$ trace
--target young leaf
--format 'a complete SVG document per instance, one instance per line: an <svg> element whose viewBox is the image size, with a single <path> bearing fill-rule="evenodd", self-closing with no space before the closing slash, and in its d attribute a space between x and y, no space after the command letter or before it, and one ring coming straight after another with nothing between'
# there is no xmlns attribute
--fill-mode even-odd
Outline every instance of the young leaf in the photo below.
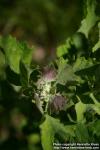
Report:
<svg viewBox="0 0 100 150"><path fill-rule="evenodd" d="M82 103L81 101L77 103L76 102L75 108L77 116L77 122L84 122L85 121L84 114L86 111L87 105Z"/></svg>

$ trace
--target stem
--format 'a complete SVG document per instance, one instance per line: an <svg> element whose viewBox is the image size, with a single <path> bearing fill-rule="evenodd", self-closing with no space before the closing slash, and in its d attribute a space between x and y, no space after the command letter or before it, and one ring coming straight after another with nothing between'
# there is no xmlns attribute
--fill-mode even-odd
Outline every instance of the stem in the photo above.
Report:
<svg viewBox="0 0 100 150"><path fill-rule="evenodd" d="M90 97L93 101L95 104L99 104L99 103L94 96L93 93L90 93Z"/></svg>
<svg viewBox="0 0 100 150"><path fill-rule="evenodd" d="M76 123L76 121L74 121L70 115L71 114L67 114L68 117L71 122Z"/></svg>
<svg viewBox="0 0 100 150"><path fill-rule="evenodd" d="M81 100L79 96L77 94L76 96L78 100L79 103Z"/></svg>

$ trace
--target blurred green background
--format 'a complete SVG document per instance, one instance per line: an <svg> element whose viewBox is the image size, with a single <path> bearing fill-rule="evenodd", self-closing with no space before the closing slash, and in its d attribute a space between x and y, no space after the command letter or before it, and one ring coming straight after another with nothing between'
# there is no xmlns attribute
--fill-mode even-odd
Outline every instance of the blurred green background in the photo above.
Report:
<svg viewBox="0 0 100 150"><path fill-rule="evenodd" d="M70 35L77 30L80 25L80 20L82 19L83 5L82 0L32 0L0 0L0 33L3 34L8 34L10 33L15 36L19 39L23 39L28 41L32 44L34 43L44 46L42 47L52 48L56 46L60 41L60 43L64 40Z"/></svg>

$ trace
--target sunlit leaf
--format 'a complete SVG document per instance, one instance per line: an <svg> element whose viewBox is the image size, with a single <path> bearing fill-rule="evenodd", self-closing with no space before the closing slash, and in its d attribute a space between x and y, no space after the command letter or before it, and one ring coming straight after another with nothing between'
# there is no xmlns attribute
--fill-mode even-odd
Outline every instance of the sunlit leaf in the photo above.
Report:
<svg viewBox="0 0 100 150"><path fill-rule="evenodd" d="M28 67L30 67L30 65L32 57L32 49L28 48L27 44L20 42L17 41L16 38L15 38L11 36L6 36L8 37L3 37L0 41L2 42L0 42L2 47L4 50L6 57L6 61L7 59L8 64L13 71L17 73L21 72L20 71L19 67L20 63L20 60L22 60L24 64Z"/></svg>
<svg viewBox="0 0 100 150"><path fill-rule="evenodd" d="M86 111L87 105L82 103L81 101L77 103L76 103L75 107L77 118L77 122L84 122L85 120L84 114Z"/></svg>
<svg viewBox="0 0 100 150"><path fill-rule="evenodd" d="M94 25L95 25L99 18L100 17L97 17L95 12L96 8L96 0L87 0L87 12L86 17L82 20L80 29L78 31L83 33L87 36L85 37L88 37L89 32Z"/></svg>
<svg viewBox="0 0 100 150"><path fill-rule="evenodd" d="M61 124L59 120L55 119L50 116L46 115L46 120L42 123L40 127L41 131L41 138L42 142L43 150L49 150L47 149L52 150L53 150L54 137L56 133L57 134L63 138L63 139L67 140L69 139L69 135L72 135L73 137L73 131L72 134L68 128L66 129L63 124Z"/></svg>
<svg viewBox="0 0 100 150"><path fill-rule="evenodd" d="M11 69L17 73L19 73L19 65L22 53L21 46L21 45L17 43L16 39L10 36L8 37L6 37L2 39L2 43L4 44L2 44L6 55L6 59L7 59L9 66L10 64Z"/></svg>
<svg viewBox="0 0 100 150"><path fill-rule="evenodd" d="M68 38L65 44L62 45L57 48L57 57L59 57L63 56L63 55L68 53L68 49L72 48L71 47L71 40L72 39Z"/></svg>

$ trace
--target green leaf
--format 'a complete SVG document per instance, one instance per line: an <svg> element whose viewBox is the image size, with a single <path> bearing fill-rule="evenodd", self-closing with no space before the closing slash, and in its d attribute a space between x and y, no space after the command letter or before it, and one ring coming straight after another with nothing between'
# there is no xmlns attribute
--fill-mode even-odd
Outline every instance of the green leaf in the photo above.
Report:
<svg viewBox="0 0 100 150"><path fill-rule="evenodd" d="M20 75L16 73L8 66L6 68L6 75L7 79L9 82L10 83L14 85L12 86L16 85L17 86L21 86L20 77Z"/></svg>
<svg viewBox="0 0 100 150"><path fill-rule="evenodd" d="M48 117L50 116L46 116L46 119L44 123L40 126L41 130L41 138L43 150L49 150L47 149L52 150L53 150L54 135L55 134L53 128L51 118Z"/></svg>
<svg viewBox="0 0 100 150"><path fill-rule="evenodd" d="M80 79L80 81L82 80L78 77L80 76L75 75L73 70L72 66L68 65L65 61L63 64L60 60L58 67L60 67L58 69L57 82L58 83L64 85L68 82L79 81Z"/></svg>
<svg viewBox="0 0 100 150"><path fill-rule="evenodd" d="M91 29L96 23L99 19L99 17L97 17L95 13L96 7L96 0L87 0L87 13L86 17L82 20L80 29L78 31L83 33L87 36L85 37L88 37L89 32Z"/></svg>
<svg viewBox="0 0 100 150"><path fill-rule="evenodd" d="M81 102L76 103L75 107L77 118L77 122L84 122L85 120L84 113L86 112L87 106L88 105L84 104L80 101Z"/></svg>
<svg viewBox="0 0 100 150"><path fill-rule="evenodd" d="M68 53L68 49L72 48L71 47L71 40L72 39L68 38L65 44L62 45L57 48L57 57L59 57L63 56L63 55Z"/></svg>
<svg viewBox="0 0 100 150"><path fill-rule="evenodd" d="M75 135L76 125L66 125L65 127L70 136L71 137L75 137Z"/></svg>
<svg viewBox="0 0 100 150"><path fill-rule="evenodd" d="M92 52L94 52L98 50L99 48L100 50L100 21L98 24L99 36L99 40L94 46L92 49Z"/></svg>
<svg viewBox="0 0 100 150"><path fill-rule="evenodd" d="M17 73L19 73L19 65L22 53L21 46L19 43L17 43L16 39L10 36L6 37L5 36L2 40L2 44L5 52L6 58L8 62L8 63L13 71Z"/></svg>
<svg viewBox="0 0 100 150"><path fill-rule="evenodd" d="M92 49L92 52L94 52L98 50L99 48L100 50L100 41L98 41L94 46Z"/></svg>
<svg viewBox="0 0 100 150"><path fill-rule="evenodd" d="M20 80L23 87L27 87L28 85L28 72L25 66L21 60L20 62Z"/></svg>
<svg viewBox="0 0 100 150"><path fill-rule="evenodd" d="M33 50L29 48L28 48L27 44L26 44L22 42L19 42L16 40L17 39L11 36L6 36L8 37L4 37L0 39L0 44L1 46L4 50L7 62L8 62L8 64L13 71L17 73L21 72L20 71L19 67L20 63L20 60L24 61L23 62L26 66L27 67L28 67L29 69L32 58L32 52Z"/></svg>
<svg viewBox="0 0 100 150"><path fill-rule="evenodd" d="M62 138L64 139L68 139L70 134L71 135L73 136L73 132L70 132L70 130L68 130L64 127L63 123L62 125L59 120L55 119L50 116L46 115L46 119L45 120L40 127L41 131L41 138L43 150L53 150L54 137L56 133L57 134Z"/></svg>
<svg viewBox="0 0 100 150"><path fill-rule="evenodd" d="M67 52L67 48L66 45L62 45L58 47L57 50L57 57L61 57L63 55Z"/></svg>
<svg viewBox="0 0 100 150"><path fill-rule="evenodd" d="M89 127L90 131L92 131L93 135L96 134L99 138L100 134L100 119L90 124Z"/></svg>
<svg viewBox="0 0 100 150"><path fill-rule="evenodd" d="M92 109L99 115L100 115L100 104L97 100L93 94L92 92L90 95L90 96L94 103L95 104L91 104Z"/></svg>
<svg viewBox="0 0 100 150"><path fill-rule="evenodd" d="M78 143L82 143L89 142L90 138L89 135L88 130L85 124L79 123L76 125L76 131L75 132L76 138L78 142Z"/></svg>
<svg viewBox="0 0 100 150"><path fill-rule="evenodd" d="M21 44L21 48L23 52L21 59L25 65L26 65L29 69L30 65L32 59L32 55L34 48L29 48L27 43L23 42L19 43Z"/></svg>
<svg viewBox="0 0 100 150"><path fill-rule="evenodd" d="M5 79L6 76L5 73L6 62L4 54L0 51L0 79Z"/></svg>
<svg viewBox="0 0 100 150"><path fill-rule="evenodd" d="M88 60L84 57L78 57L76 61L73 66L73 68L74 72L79 71L85 69L86 69L93 66L93 62L92 59L88 59Z"/></svg>
<svg viewBox="0 0 100 150"><path fill-rule="evenodd" d="M95 104L91 106L95 112L99 115L100 115L100 102L97 106L97 104Z"/></svg>

